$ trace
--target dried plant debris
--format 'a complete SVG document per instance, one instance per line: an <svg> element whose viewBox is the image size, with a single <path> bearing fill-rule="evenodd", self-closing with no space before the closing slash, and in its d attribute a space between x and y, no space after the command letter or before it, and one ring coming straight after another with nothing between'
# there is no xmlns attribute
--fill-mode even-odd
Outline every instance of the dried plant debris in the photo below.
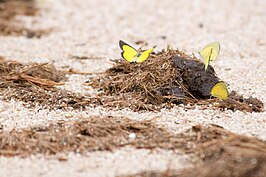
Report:
<svg viewBox="0 0 266 177"><path fill-rule="evenodd" d="M243 98L243 95L238 95L234 90L230 95L229 99L224 101L221 101L215 106L221 109L229 109L234 111L239 110L244 111L242 110L249 112L260 112L264 111L264 107L263 103L259 100L255 98L251 97L247 98Z"/></svg>
<svg viewBox="0 0 266 177"><path fill-rule="evenodd" d="M161 108L169 108L176 104L182 103L196 104L207 107L211 104L222 110L226 109L247 111L250 112L254 111L259 112L263 111L263 103L255 98L250 97L246 99L238 95L234 92L231 93L228 100L224 101L220 101L217 99L205 99L208 98L206 89L201 87L198 80L191 88L187 82L193 82L183 78L189 77L189 74L185 74L178 69L172 67L171 62L167 57L161 60L153 54L154 59L148 60L147 64L139 64L135 63L131 64L120 61L112 68L105 73L93 79L88 83L94 87L102 89L102 92L95 96L82 95L60 89L54 86L62 85L65 78L65 72L56 70L54 66L46 63L38 64L39 63L23 64L13 61L9 61L0 56L0 96L5 100L9 100L13 99L24 102L27 107L41 106L42 108L55 109L69 109L67 108L83 109L88 106L97 106L101 105L105 107L115 107L119 109L124 108L130 108L136 111L141 110L158 110ZM213 80L218 81L211 66L205 76L206 78L209 73L209 78L214 78L207 83L214 85ZM176 51L164 52L157 54L159 55L171 57ZM193 59L187 59L195 62ZM206 88L212 88L207 85ZM181 76L181 73L186 76Z"/></svg>
<svg viewBox="0 0 266 177"><path fill-rule="evenodd" d="M29 64L25 64L19 63L15 61L6 61L3 57L1 58L0 59L0 77L2 84L2 85L7 84L11 82L15 84L31 85L32 84L45 86L50 87L52 87L56 85L62 85L61 81L65 79L65 76L63 72L56 70L54 66L46 63L41 64L35 63Z"/></svg>
<svg viewBox="0 0 266 177"><path fill-rule="evenodd" d="M246 111L250 112L255 111L259 112L263 111L263 103L257 99L251 97L247 99L238 99L242 97L232 93L227 101L219 101L219 99L208 99L211 98L210 92L213 86L220 80L211 65L206 72L204 69L204 64L194 56L189 56L179 51L179 50L168 49L157 53L152 53L149 59L142 63L130 63L124 60L116 60L114 66L101 75L88 81L88 85L89 85L100 90L99 97L102 97L101 102L104 106L123 107L129 107L134 110L140 110L144 109L149 110L155 110L164 107L171 107L177 104L191 104L210 105L218 102L220 104L215 106L222 109L226 109Z"/></svg>
<svg viewBox="0 0 266 177"><path fill-rule="evenodd" d="M86 119L80 119L76 121L66 123L64 122L60 122L44 127L36 127L25 130L14 130L10 132L5 132L0 129L0 155L9 156L19 155L24 156L40 153L47 155L53 155L58 153L69 152L84 153L89 151L104 150L114 150L117 148L129 145L139 148L151 149L158 148L168 149L172 150L177 149L186 149L186 143L196 138L192 136L174 135L164 128L158 126L150 120L142 121L136 121L121 117L113 117L93 117ZM135 138L130 138L130 134L135 134Z"/></svg>
<svg viewBox="0 0 266 177"><path fill-rule="evenodd" d="M167 103L165 106L169 106L173 103L186 103L190 101L192 102L197 99L191 95L186 87L182 83L182 79L180 76L180 71L173 67L171 59L174 55L182 54L177 51L171 50L167 52L163 52L151 55L149 59L142 63L131 63L121 60L116 61L115 66L106 71L104 75L92 80L89 84L94 87L102 89L103 92L99 95L103 98L102 102L108 106L130 107L134 110L139 110L144 109L153 110L161 107L162 104Z"/></svg>
<svg viewBox="0 0 266 177"><path fill-rule="evenodd" d="M43 35L50 33L51 30L32 30L24 27L23 23L14 17L18 16L16 15L32 16L36 15L38 11L34 0L0 0L0 35L24 35L29 38L36 37L40 37Z"/></svg>
<svg viewBox="0 0 266 177"><path fill-rule="evenodd" d="M218 127L214 126L207 128L200 126L194 126L193 128L194 132L198 133L197 139L195 142L197 149L194 153L202 160L197 162L196 162L195 166L191 168L185 169L181 171L177 171L169 169L165 171L161 172L155 171L144 171L138 174L130 175L124 175L124 177L132 177L130 176L139 177L208 177L262 177L266 176L266 143L257 140L253 138L250 138L234 134L223 129Z"/></svg>
<svg viewBox="0 0 266 177"><path fill-rule="evenodd" d="M195 168L190 168L180 172L176 172L170 169L165 172L144 172L135 176L217 176L253 176L265 175L266 171L266 143L256 139L235 134L225 130L221 127L213 125L206 127L199 125L195 126L183 133L179 134L174 134L167 129L156 124L153 120L137 121L122 117L110 117L97 117L83 118L73 121L66 122L62 121L46 126L39 126L22 130L13 130L10 132L6 132L0 129L0 155L9 157L16 156L26 157L35 154L43 154L47 156L63 154L73 152L85 155L91 151L103 151L105 150L112 151L125 146L131 146L135 148L153 149L158 148L169 150L174 150L188 154L195 160Z"/></svg>
<svg viewBox="0 0 266 177"><path fill-rule="evenodd" d="M80 109L85 108L85 106L89 105L89 101L83 96L54 87L65 83L61 82L66 79L65 74L61 71L56 70L54 66L46 63L42 64L33 63L31 64L22 64L15 61L6 61L0 58L0 96L5 100L9 100L13 99L24 102L27 107L31 107L40 106L43 108L54 109L66 109L70 107L73 108Z"/></svg>

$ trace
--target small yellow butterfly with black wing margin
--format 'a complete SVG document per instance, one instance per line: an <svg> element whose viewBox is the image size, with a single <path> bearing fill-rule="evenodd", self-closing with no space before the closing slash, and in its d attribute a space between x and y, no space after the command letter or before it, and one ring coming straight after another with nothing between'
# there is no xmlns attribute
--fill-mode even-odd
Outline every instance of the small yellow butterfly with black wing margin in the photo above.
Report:
<svg viewBox="0 0 266 177"><path fill-rule="evenodd" d="M210 62L211 61L212 61L216 60L219 54L220 50L220 43L218 42L213 42L209 44L203 48L200 52L200 54L204 60L205 66L205 71L206 71Z"/></svg>
<svg viewBox="0 0 266 177"><path fill-rule="evenodd" d="M134 48L128 44L121 40L119 41L119 45L122 51L123 49L123 52L121 54L122 57L129 62L135 62L139 63L143 62L148 58L150 54L154 49L157 46L154 46L154 47L144 51L145 52L139 52Z"/></svg>
<svg viewBox="0 0 266 177"><path fill-rule="evenodd" d="M215 84L210 93L211 93L211 95L220 99L226 100L227 98L228 100L228 95L229 95L226 85L223 81L219 81L219 82Z"/></svg>

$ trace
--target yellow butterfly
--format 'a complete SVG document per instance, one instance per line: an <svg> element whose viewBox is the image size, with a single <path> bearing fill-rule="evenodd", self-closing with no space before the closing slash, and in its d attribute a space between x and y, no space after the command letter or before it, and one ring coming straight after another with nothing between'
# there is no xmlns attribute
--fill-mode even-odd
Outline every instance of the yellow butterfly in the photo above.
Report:
<svg viewBox="0 0 266 177"><path fill-rule="evenodd" d="M210 93L211 93L212 96L225 100L228 98L228 91L226 85L223 81L219 81L219 82L215 84Z"/></svg>
<svg viewBox="0 0 266 177"><path fill-rule="evenodd" d="M211 43L206 46L200 51L200 55L203 57L205 64L205 71L206 71L210 62L211 61L212 61L216 60L219 54L220 50L220 43L218 42L214 42L212 43Z"/></svg>
<svg viewBox="0 0 266 177"><path fill-rule="evenodd" d="M129 62L135 62L139 63L143 62L148 58L150 54L154 49L157 46L154 46L154 47L144 51L145 52L139 52L134 48L128 44L121 40L119 41L119 45L122 51L123 49L123 52L121 54L122 57Z"/></svg>

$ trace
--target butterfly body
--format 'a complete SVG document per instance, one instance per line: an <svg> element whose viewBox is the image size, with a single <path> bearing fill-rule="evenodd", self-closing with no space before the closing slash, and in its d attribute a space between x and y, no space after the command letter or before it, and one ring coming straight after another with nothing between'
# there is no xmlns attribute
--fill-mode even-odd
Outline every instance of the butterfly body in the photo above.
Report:
<svg viewBox="0 0 266 177"><path fill-rule="evenodd" d="M140 51L139 53L138 51L137 53L132 60L132 61L129 62L136 62L137 63L139 58L141 55ZM122 57L123 57L123 56L122 55Z"/></svg>
<svg viewBox="0 0 266 177"><path fill-rule="evenodd" d="M144 51L145 52L140 52L138 51L134 48L128 44L121 40L119 41L119 45L122 51L121 55L126 61L130 62L134 62L139 63L143 62L148 58L150 54L154 49L155 47L149 49Z"/></svg>
<svg viewBox="0 0 266 177"><path fill-rule="evenodd" d="M223 81L219 81L219 82L215 84L210 93L211 93L212 96L225 100L227 99L229 94L225 83Z"/></svg>
<svg viewBox="0 0 266 177"><path fill-rule="evenodd" d="M211 43L204 47L200 52L200 54L204 60L205 66L205 71L206 71L210 62L211 61L215 61L217 58L219 54L220 50L220 46L219 42L214 42L212 43Z"/></svg>

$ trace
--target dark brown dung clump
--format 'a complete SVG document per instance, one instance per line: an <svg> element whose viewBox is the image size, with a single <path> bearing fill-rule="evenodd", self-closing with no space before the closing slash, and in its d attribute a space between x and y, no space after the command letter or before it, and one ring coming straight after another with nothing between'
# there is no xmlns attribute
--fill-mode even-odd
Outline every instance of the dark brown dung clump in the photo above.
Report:
<svg viewBox="0 0 266 177"><path fill-rule="evenodd" d="M180 57L176 57L173 61L173 65L180 71L181 77L184 83L188 88L191 93L193 93L194 96L198 98L211 97L210 93L213 86L218 82L219 82L219 78L217 77L215 72L212 66L208 67L207 71L204 70L204 64L198 60L194 60Z"/></svg>
<svg viewBox="0 0 266 177"><path fill-rule="evenodd" d="M48 34L50 30L32 30L25 27L24 26L22 22L15 18L17 15L32 16L36 15L38 11L35 0L0 0L0 35L25 35L25 36L30 38L35 37L40 37L45 34Z"/></svg>
<svg viewBox="0 0 266 177"><path fill-rule="evenodd" d="M212 66L209 66L207 71L205 71L203 63L194 56L189 56L177 50L169 49L167 50L152 54L149 59L142 63L130 63L124 60L119 60L115 61L115 65L97 78L94 78L90 81L88 81L89 85L102 91L99 95L101 103L105 106L130 108L134 110L153 110L171 107L178 104L189 104L207 105L215 103L216 108L236 110L246 111L250 112L255 111L263 111L263 103L255 98L241 99L237 95L233 94L229 95L229 101L224 101L214 98L208 99L212 97L210 93L213 86L220 80L216 74Z"/></svg>

